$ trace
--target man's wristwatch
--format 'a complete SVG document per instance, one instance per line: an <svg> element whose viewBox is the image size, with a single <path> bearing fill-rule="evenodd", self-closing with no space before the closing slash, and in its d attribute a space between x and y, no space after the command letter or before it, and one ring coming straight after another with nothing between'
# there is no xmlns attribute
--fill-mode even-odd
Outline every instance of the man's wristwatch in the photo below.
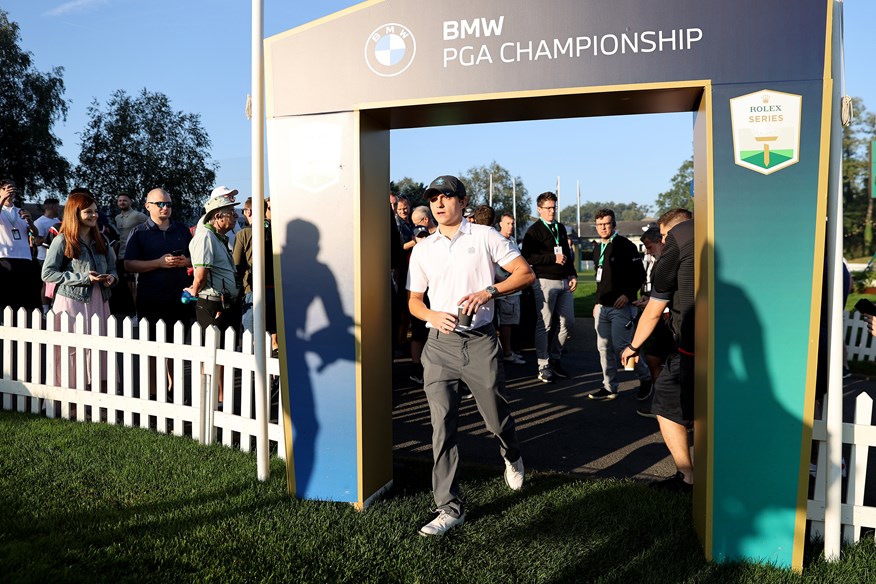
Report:
<svg viewBox="0 0 876 584"><path fill-rule="evenodd" d="M486 286L486 291L489 293L491 298L496 298L500 294L496 287L491 285L487 287Z"/></svg>

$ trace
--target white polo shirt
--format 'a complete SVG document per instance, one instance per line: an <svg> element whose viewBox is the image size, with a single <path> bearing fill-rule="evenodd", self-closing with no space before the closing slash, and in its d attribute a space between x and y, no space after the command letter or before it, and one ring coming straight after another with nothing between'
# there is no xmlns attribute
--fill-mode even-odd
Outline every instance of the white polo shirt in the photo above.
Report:
<svg viewBox="0 0 876 584"><path fill-rule="evenodd" d="M495 282L495 265L505 266L521 255L511 243L492 227L472 224L463 218L457 232L451 240L441 234L439 230L417 244L412 250L406 288L411 292L427 292L431 309L456 315L459 300L468 294L481 291ZM494 304L492 300L479 308L472 321L472 328L477 328L492 322L494 315Z"/></svg>

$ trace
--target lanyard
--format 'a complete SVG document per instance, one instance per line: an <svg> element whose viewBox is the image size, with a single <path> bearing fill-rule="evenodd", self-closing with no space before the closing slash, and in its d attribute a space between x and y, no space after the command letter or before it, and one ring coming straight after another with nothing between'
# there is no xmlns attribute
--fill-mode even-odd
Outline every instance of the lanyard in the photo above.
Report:
<svg viewBox="0 0 876 584"><path fill-rule="evenodd" d="M559 236L558 231L558 227L555 232L554 228L556 228L556 223L547 223L544 219L540 219L548 229L552 235L554 239L557 246L561 245L560 244Z"/></svg>
<svg viewBox="0 0 876 584"><path fill-rule="evenodd" d="M598 266L602 267L604 259L604 255L607 247L613 240L617 234L616 230L610 238L608 242L601 242L601 248Z"/></svg>
<svg viewBox="0 0 876 584"><path fill-rule="evenodd" d="M0 218L2 218L4 223L8 225L10 229L17 229L17 224L20 217L14 210L17 208L11 207L13 210L12 214L7 211L0 209ZM11 220L6 214L13 216Z"/></svg>

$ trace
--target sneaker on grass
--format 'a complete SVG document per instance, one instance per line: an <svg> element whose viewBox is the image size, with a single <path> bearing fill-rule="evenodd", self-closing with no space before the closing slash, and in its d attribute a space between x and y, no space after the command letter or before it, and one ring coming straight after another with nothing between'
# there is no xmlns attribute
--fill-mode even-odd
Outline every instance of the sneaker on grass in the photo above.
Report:
<svg viewBox="0 0 876 584"><path fill-rule="evenodd" d="M437 509L438 516L418 530L421 536L441 536L453 527L464 524L465 518L464 512L457 517L452 515L444 509Z"/></svg>
<svg viewBox="0 0 876 584"><path fill-rule="evenodd" d="M524 467L522 457L521 455L516 461L511 462L504 458L505 466L504 479L509 488L514 491L520 490L522 488L524 480Z"/></svg>
<svg viewBox="0 0 876 584"><path fill-rule="evenodd" d="M604 388L600 388L599 390L588 394L588 398L593 400L602 401L606 401L615 399L618 393L609 391Z"/></svg>
<svg viewBox="0 0 876 584"><path fill-rule="evenodd" d="M554 373L550 366L546 365L539 368L538 377L539 380L545 383L554 383Z"/></svg>

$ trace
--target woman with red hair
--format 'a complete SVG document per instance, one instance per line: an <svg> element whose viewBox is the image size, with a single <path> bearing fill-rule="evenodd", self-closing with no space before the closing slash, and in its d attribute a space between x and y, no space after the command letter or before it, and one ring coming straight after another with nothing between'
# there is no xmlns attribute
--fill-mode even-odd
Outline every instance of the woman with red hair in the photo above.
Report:
<svg viewBox="0 0 876 584"><path fill-rule="evenodd" d="M70 330L77 315L82 314L85 319L85 334L91 334L91 321L94 314L99 317L101 335L106 335L106 321L110 314L108 300L111 294L110 288L118 282L115 254L98 229L98 213L96 201L87 189L74 189L67 200L59 233L54 239L47 252L42 271L42 277L45 282L57 284L53 308L58 324L63 314L70 318ZM70 380L74 379L75 350L71 349L71 363ZM90 360L86 354L86 368L87 382L91 384ZM56 384L60 384L60 358L56 358ZM103 362L101 379L105 379L105 366Z"/></svg>

